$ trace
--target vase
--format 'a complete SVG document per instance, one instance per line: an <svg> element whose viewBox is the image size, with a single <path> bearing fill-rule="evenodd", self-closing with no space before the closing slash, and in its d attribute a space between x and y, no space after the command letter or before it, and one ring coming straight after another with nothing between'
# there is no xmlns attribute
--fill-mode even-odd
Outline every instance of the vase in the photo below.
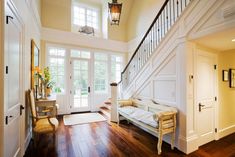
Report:
<svg viewBox="0 0 235 157"><path fill-rule="evenodd" d="M51 88L46 88L47 97L48 96L50 96L51 92Z"/></svg>
<svg viewBox="0 0 235 157"><path fill-rule="evenodd" d="M47 99L48 95L47 94L47 88L44 84L43 88L43 92L44 91L42 95L43 95L43 99Z"/></svg>

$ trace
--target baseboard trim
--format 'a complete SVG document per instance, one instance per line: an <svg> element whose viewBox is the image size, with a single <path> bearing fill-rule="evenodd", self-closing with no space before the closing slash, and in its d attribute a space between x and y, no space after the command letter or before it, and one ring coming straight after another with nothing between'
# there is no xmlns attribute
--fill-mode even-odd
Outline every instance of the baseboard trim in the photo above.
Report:
<svg viewBox="0 0 235 157"><path fill-rule="evenodd" d="M25 148L24 146L25 150L23 151L26 151L28 147L32 136L32 132L30 131L29 131L25 140Z"/></svg>
<svg viewBox="0 0 235 157"><path fill-rule="evenodd" d="M233 133L235 133L235 125L232 125L230 126L219 130L219 138L217 139L220 139Z"/></svg>
<svg viewBox="0 0 235 157"><path fill-rule="evenodd" d="M178 141L177 147L178 149L186 154L188 154L197 150L198 148L198 144L197 139L198 141L198 137L197 135L193 135L193 136L186 138L182 136L179 136Z"/></svg>

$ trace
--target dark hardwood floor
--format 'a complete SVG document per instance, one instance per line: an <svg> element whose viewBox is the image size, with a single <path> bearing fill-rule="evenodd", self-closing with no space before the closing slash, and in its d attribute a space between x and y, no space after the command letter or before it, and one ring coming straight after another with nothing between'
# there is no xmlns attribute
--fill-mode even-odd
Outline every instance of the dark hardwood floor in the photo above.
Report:
<svg viewBox="0 0 235 157"><path fill-rule="evenodd" d="M119 126L115 124L110 125L106 122L102 122L87 124L71 126L64 126L62 117L59 118L60 124L57 132L56 139L56 144L57 145L53 146L53 139L51 135L44 135L40 137L40 141L36 150L33 146L33 141L31 141L29 146L25 154L25 157L152 157L157 156L157 138L149 134L135 126L131 124L127 124L124 120ZM164 142L162 148L162 156L167 157L180 157L184 156L197 157L235 157L235 133L218 141L214 141L207 144L201 147L196 151L188 155L186 155L176 149L172 150L170 149L170 145Z"/></svg>

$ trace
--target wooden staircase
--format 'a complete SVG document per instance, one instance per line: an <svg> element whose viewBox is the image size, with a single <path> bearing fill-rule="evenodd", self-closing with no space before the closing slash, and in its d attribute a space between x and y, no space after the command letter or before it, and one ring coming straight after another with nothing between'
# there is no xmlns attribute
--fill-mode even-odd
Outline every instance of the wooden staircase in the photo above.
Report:
<svg viewBox="0 0 235 157"><path fill-rule="evenodd" d="M106 100L100 108L100 113L104 115L107 119L108 120L110 120L111 112L111 98L108 98L110 99Z"/></svg>

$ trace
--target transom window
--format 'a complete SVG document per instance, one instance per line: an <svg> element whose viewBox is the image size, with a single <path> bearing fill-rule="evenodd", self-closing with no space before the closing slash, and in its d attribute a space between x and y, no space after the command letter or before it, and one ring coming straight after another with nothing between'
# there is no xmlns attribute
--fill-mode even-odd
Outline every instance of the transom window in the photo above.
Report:
<svg viewBox="0 0 235 157"><path fill-rule="evenodd" d="M88 26L92 27L97 30L99 29L99 22L98 9L93 8L89 8L85 6L75 5L73 7L73 24L79 26Z"/></svg>
<svg viewBox="0 0 235 157"><path fill-rule="evenodd" d="M90 59L90 52L86 51L74 50L73 48L71 51L71 57L76 58L81 58Z"/></svg>

